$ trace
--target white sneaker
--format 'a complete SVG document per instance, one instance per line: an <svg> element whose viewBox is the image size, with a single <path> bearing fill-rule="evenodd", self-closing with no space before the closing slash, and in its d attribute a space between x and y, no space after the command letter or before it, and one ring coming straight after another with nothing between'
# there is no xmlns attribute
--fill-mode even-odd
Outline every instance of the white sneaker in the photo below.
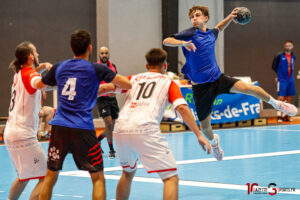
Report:
<svg viewBox="0 0 300 200"><path fill-rule="evenodd" d="M277 100L276 102L276 106L274 108L280 111L285 113L290 116L295 116L297 114L298 110L293 104L288 103L280 101Z"/></svg>
<svg viewBox="0 0 300 200"><path fill-rule="evenodd" d="M214 155L215 158L219 161L221 161L223 159L224 155L224 153L221 147L220 148L220 144L219 140L220 140L218 135L216 134L214 134L214 137L217 142L217 144L218 145L214 146L211 145Z"/></svg>

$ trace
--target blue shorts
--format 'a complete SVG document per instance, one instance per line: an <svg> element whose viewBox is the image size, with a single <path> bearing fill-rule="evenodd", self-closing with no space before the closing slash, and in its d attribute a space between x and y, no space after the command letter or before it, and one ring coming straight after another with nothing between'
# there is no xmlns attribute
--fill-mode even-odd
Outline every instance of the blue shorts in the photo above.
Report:
<svg viewBox="0 0 300 200"><path fill-rule="evenodd" d="M279 96L284 96L284 97L288 96L292 96L296 95L295 83L294 81L290 82L283 82L278 81L277 89L278 95Z"/></svg>

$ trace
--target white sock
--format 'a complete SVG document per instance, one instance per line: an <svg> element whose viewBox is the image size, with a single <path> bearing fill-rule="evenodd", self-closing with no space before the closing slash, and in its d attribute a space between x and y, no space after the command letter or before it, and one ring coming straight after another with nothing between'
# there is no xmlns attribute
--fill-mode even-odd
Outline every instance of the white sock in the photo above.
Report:
<svg viewBox="0 0 300 200"><path fill-rule="evenodd" d="M216 146L217 145L217 141L215 137L214 136L213 140L211 140L209 141L212 146Z"/></svg>
<svg viewBox="0 0 300 200"><path fill-rule="evenodd" d="M48 132L49 131L44 131L46 132L41 132L42 137L43 136L47 136Z"/></svg>
<svg viewBox="0 0 300 200"><path fill-rule="evenodd" d="M275 100L271 95L270 98L268 102L266 102L270 104L275 108L279 107L277 105L277 100Z"/></svg>

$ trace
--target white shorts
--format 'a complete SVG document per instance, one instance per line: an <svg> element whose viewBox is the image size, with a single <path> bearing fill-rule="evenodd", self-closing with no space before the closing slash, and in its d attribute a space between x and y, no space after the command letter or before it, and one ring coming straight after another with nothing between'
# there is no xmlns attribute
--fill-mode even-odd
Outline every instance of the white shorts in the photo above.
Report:
<svg viewBox="0 0 300 200"><path fill-rule="evenodd" d="M12 161L13 165L17 172L20 181L26 181L32 179L37 179L44 178L46 174L47 166L47 158L45 153L38 141L34 138L29 140L10 143L6 143L6 147L9 153L11 161Z"/></svg>
<svg viewBox="0 0 300 200"><path fill-rule="evenodd" d="M125 172L133 172L137 167L137 162L139 157L142 164L148 173L158 173L162 180L177 175L177 168L175 159L172 153L167 144L165 137L162 136L160 132L152 134L114 134L117 152L119 153L120 164Z"/></svg>

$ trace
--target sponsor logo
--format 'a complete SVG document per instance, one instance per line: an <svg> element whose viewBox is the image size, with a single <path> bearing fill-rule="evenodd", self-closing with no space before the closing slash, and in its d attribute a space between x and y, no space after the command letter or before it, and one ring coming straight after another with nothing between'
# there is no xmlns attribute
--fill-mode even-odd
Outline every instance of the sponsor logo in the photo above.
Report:
<svg viewBox="0 0 300 200"><path fill-rule="evenodd" d="M60 158L59 153L60 152L58 148L57 150L56 147L51 147L49 150L49 151L48 155L50 160L55 161L56 161Z"/></svg>

